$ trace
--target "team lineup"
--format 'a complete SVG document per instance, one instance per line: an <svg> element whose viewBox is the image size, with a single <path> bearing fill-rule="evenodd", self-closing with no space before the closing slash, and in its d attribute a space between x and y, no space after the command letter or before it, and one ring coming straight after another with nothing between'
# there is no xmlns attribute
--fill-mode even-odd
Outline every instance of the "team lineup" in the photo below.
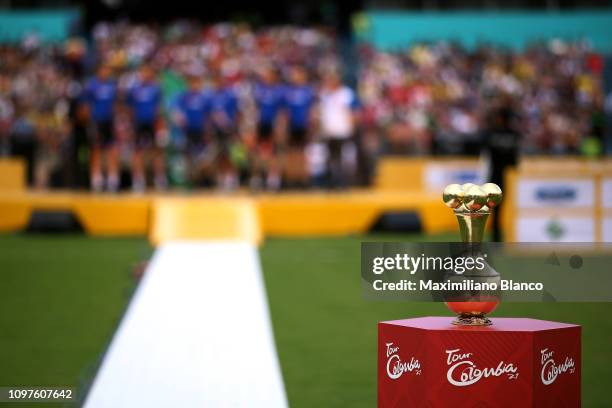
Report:
<svg viewBox="0 0 612 408"><path fill-rule="evenodd" d="M279 74L273 67L265 67L259 70L256 80L246 89L238 89L230 79L219 74L205 76L197 72L186 76L188 88L171 101L165 101L154 70L146 64L140 68L138 74L124 90L120 91L111 68L105 65L99 67L95 76L86 83L81 97L83 112L92 126L91 186L94 191L117 191L119 187L119 152L116 145L115 117L121 109L130 119L133 149L132 166L132 186L135 191L143 191L146 187L145 161L151 159L154 176L154 184L157 189L165 189L167 184L162 145L171 126L177 126L184 135L183 151L188 167L189 181L195 186L207 183L231 189L239 186L241 181L247 181L251 188L277 190L283 183L297 187L306 187L310 176L307 170L306 146L316 130L326 143L330 186L346 186L351 176L351 163L356 162L351 149L357 100L353 91L342 83L338 74L331 71L323 74L321 90L316 90L306 69L298 65L291 67L286 74L287 81L281 81ZM255 111L255 123L247 123L242 114L249 104ZM254 136L245 144L241 138L246 133ZM165 105L169 114L163 114ZM252 131L243 132L245 127Z"/></svg>

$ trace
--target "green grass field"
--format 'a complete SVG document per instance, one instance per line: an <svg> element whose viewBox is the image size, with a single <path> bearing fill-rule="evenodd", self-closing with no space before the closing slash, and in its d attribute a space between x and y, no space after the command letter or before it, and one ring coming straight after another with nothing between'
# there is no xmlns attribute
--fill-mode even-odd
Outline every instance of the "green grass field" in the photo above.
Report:
<svg viewBox="0 0 612 408"><path fill-rule="evenodd" d="M0 241L0 386L21 385L40 386L44 385L71 386L83 391L90 381L135 286L134 268L153 252L144 239L106 239L71 236L1 235ZM359 261L360 238L267 239L260 252L269 298L276 340L289 400L292 407L372 407L376 405L376 325L378 321L426 315L447 315L447 311L443 304L367 302L361 296ZM609 387L612 380L612 304L501 304L494 316L523 316L583 324L583 407L610 406ZM367 240L425 240L419 235L369 236ZM454 239L453 235L429 237L434 240Z"/></svg>

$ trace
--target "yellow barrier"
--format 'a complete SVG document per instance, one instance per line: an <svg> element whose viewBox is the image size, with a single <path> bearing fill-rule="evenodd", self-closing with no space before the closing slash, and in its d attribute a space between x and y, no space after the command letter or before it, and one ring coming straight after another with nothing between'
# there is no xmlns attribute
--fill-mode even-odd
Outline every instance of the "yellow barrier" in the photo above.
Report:
<svg viewBox="0 0 612 408"><path fill-rule="evenodd" d="M375 188L381 190L407 190L426 191L424 179L424 167L427 159L419 158L407 158L383 157L378 163L374 181Z"/></svg>
<svg viewBox="0 0 612 408"><path fill-rule="evenodd" d="M250 201L257 212L261 223L261 233L265 235L288 236L331 235L343 235L367 232L378 217L387 211L415 211L421 218L424 231L432 233L457 229L457 224L452 215L441 202L439 194L412 192L387 192L362 190L337 193L288 193L264 195L253 197L238 194L221 197L211 194L201 194L188 196L119 194L115 195L80 193L38 193L34 192L0 193L0 231L17 231L25 228L33 210L62 210L73 211L84 227L86 232L93 235L146 235L151 227L151 218L156 219L157 202L173 204L185 203L190 209L185 212L193 211L192 222L198 223L201 217L197 212L197 206L207 206L211 213L217 214L216 222L223 220L225 207Z"/></svg>
<svg viewBox="0 0 612 408"><path fill-rule="evenodd" d="M387 191L409 191L430 192L436 194L440 193L447 184L469 182L480 183L484 181L482 164L478 158L454 157L427 158L393 157L383 157L378 161L374 184L375 189Z"/></svg>
<svg viewBox="0 0 612 408"><path fill-rule="evenodd" d="M25 228L33 210L58 210L73 211L83 226L86 232L93 235L145 235L148 227L148 215L150 198L128 194L110 195L83 193L41 192L0 192L0 231L17 231Z"/></svg>
<svg viewBox="0 0 612 408"><path fill-rule="evenodd" d="M149 219L150 199L145 197L132 195L115 196L97 195L87 195L86 197L75 199L73 203L72 208L85 229L89 234L96 235L144 235L149 227Z"/></svg>
<svg viewBox="0 0 612 408"><path fill-rule="evenodd" d="M265 235L299 236L304 235L342 235L367 232L378 217L387 211L414 211L420 215L424 230L428 232L437 232L457 229L456 222L451 214L441 202L440 195L417 192L385 192L365 190L341 193L318 193L286 194L263 196L257 199L260 214Z"/></svg>
<svg viewBox="0 0 612 408"><path fill-rule="evenodd" d="M0 158L0 191L15 191L24 190L26 185L26 166L24 160L17 158Z"/></svg>
<svg viewBox="0 0 612 408"><path fill-rule="evenodd" d="M241 240L256 244L261 243L262 235L255 206L251 200L238 198L233 199L211 198L163 198L154 200L152 210L152 223L149 235L150 241L155 245L171 240Z"/></svg>

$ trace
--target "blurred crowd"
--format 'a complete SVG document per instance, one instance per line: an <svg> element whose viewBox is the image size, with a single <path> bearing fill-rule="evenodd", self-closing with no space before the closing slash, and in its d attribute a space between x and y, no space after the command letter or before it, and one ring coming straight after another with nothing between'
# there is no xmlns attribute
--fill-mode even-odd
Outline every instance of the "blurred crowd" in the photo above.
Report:
<svg viewBox="0 0 612 408"><path fill-rule="evenodd" d="M514 118L513 125L521 135L521 151L528 154L596 154L600 151L603 128L603 90L602 81L603 59L582 42L567 43L557 39L546 43L534 44L522 52L518 52L485 46L470 51L453 44L444 43L417 45L400 52L382 52L365 46L361 51L362 68L359 80L359 93L363 107L363 126L372 131L385 134L386 150L399 153L477 154L489 127L491 112L501 105L512 110Z"/></svg>
<svg viewBox="0 0 612 408"><path fill-rule="evenodd" d="M520 151L539 154L597 154L600 150L602 127L602 59L584 44L557 41L533 46L520 53L485 46L471 51L446 43L416 45L398 52L384 52L365 45L359 47L358 67L352 67L358 79L354 89L343 82L342 52L333 33L322 29L285 26L255 29L243 24L200 25L182 21L165 26L118 23L96 24L88 40L73 38L60 45L46 45L29 36L20 44L0 45L0 155L19 155L28 162L28 180L36 187L74 187L113 191L125 188L142 191L150 186L162 190L170 186L268 189L346 186L369 183L377 158L382 154L480 154L492 112L497 106L511 113L509 123L520 136Z"/></svg>

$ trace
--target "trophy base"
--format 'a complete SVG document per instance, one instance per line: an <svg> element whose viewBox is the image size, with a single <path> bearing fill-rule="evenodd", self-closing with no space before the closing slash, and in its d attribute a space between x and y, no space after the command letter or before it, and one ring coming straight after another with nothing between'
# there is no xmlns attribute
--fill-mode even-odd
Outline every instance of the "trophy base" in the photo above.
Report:
<svg viewBox="0 0 612 408"><path fill-rule="evenodd" d="M559 407L563 403L568 407L581 407L581 358L581 326L524 318L502 318L491 316L493 326L456 326L449 324L456 314L442 317L426 317L378 322L378 407L519 407L526 408ZM507 380L509 374L518 374L520 380ZM557 373L556 382L547 384L542 379L552 381ZM427 370L425 375L419 371L423 366ZM494 376L507 369L506 373L499 377ZM467 368L463 371L457 364L462 364ZM541 353L544 348L552 354ZM476 377L482 380L474 384ZM543 356L549 358L542 363ZM485 381L487 372L490 377Z"/></svg>
<svg viewBox="0 0 612 408"><path fill-rule="evenodd" d="M465 313L457 316L451 323L455 325L466 326L485 326L492 325L492 321L483 314Z"/></svg>

